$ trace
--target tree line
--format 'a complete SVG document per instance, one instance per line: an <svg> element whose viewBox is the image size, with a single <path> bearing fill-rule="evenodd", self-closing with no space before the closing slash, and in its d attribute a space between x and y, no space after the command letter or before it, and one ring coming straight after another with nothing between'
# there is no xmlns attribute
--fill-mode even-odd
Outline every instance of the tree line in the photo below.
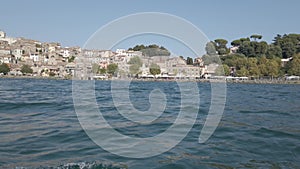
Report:
<svg viewBox="0 0 300 169"><path fill-rule="evenodd" d="M144 54L143 55L151 57L152 56L170 56L170 53L165 47L156 45L157 44L146 45L140 44L142 45L136 45L135 47L127 49L130 50L136 51L140 51Z"/></svg>
<svg viewBox="0 0 300 169"><path fill-rule="evenodd" d="M234 40L229 44L233 47L229 48L227 47L228 41L224 39L217 39L206 44L206 54L202 58L205 64L216 63L223 64L224 71L225 75L230 75L243 76L262 77L266 76L271 77L278 77L286 75L300 75L300 34L290 34L278 35L274 37L273 42L269 44L265 41L261 40L263 36L261 35L255 34L248 37ZM289 59L284 65L280 59ZM218 70L217 73L221 71L222 70Z"/></svg>
<svg viewBox="0 0 300 169"><path fill-rule="evenodd" d="M24 64L24 66L23 64L20 70L20 72L24 73L22 74L28 74L26 73L31 74L33 73L33 69L28 65ZM2 74L7 75L10 71L10 67L7 65L9 64L3 63L0 65L0 73L4 73Z"/></svg>

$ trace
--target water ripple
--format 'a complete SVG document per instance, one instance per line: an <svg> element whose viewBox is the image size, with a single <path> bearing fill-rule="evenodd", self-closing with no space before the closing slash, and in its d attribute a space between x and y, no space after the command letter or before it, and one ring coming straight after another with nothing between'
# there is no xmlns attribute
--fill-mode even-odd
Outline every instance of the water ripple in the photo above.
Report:
<svg viewBox="0 0 300 169"><path fill-rule="evenodd" d="M139 160L120 157L109 153L100 148L88 137L79 124L73 106L71 81L28 79L0 79L0 168L41 168L55 168L59 169L82 168L129 168L174 169L207 168L300 168L300 148L299 144L300 136L300 107L299 103L300 97L300 89L298 85L228 84L228 91L226 107L222 120L213 136L204 144L198 144L198 138L206 118L211 99L209 83L199 83L201 105L196 123L186 138L178 145L168 152L158 156ZM170 127L176 118L180 109L180 93L176 84L172 82L134 82L129 86L132 91L130 99L136 108L144 111L149 108L149 95L152 89L158 88L166 93L167 101L166 109L162 115L151 124L145 125L132 122L120 115L114 106L110 92L110 81L96 81L96 93L99 109L107 121L120 132L126 135L137 137L148 137L156 135L164 131ZM188 107L190 111L195 111L194 107Z"/></svg>

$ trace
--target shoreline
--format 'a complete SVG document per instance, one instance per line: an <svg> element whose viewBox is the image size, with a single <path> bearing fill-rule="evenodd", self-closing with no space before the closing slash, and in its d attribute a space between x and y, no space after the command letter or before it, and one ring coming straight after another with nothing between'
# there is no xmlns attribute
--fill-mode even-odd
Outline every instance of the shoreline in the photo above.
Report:
<svg viewBox="0 0 300 169"><path fill-rule="evenodd" d="M133 81L152 82L185 82L214 83L223 83L225 82L229 84L239 83L240 84L300 84L300 80L290 80L266 79L243 80L226 80L228 81L213 79L197 79L193 80L183 79L141 79L131 78L133 79L127 78L129 79L105 79L99 80L95 79L95 81ZM46 77L30 76L0 76L0 79L32 79L51 80L74 80L71 78L51 77Z"/></svg>

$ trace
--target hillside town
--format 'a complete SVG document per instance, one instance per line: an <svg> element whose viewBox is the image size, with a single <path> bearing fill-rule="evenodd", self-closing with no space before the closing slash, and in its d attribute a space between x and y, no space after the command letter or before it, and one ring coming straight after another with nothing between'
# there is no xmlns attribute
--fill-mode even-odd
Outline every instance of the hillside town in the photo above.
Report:
<svg viewBox="0 0 300 169"><path fill-rule="evenodd" d="M46 77L69 78L76 76L83 79L97 79L120 78L168 78L191 79L197 79L208 74L213 74L218 65L214 64L209 65L205 65L201 58L202 57L195 58L191 64L187 64L187 62L183 57L157 56L148 56L139 51L120 49L115 50L117 51L105 50L93 50L83 49L80 47L63 47L60 43L54 42L40 42L40 41L23 38L17 38L7 37L5 31L0 31L0 64L4 63L9 66L8 76L25 76ZM129 61L137 56L141 61L138 71L133 73L130 69ZM150 72L151 63L159 66L159 72L153 73ZM106 71L111 64L117 65L117 69L112 72L108 72ZM33 71L21 71L24 65ZM83 69L80 62L89 63L84 65ZM81 72L85 69L85 73ZM79 58L84 59L83 61Z"/></svg>
<svg viewBox="0 0 300 169"><path fill-rule="evenodd" d="M96 50L84 49L80 47L63 47L60 43L54 42L44 42L23 38L8 37L4 31L0 31L0 77L25 77L72 79L72 78L85 80L100 79L179 79L187 80L208 79L244 80L253 79L270 78L299 80L300 71L299 67L300 59L299 48L300 40L300 35L294 34L284 35L275 37L274 44L268 44L264 41L257 41L257 39L261 39L262 35L253 35L249 38L242 38L231 42L231 47L227 47L228 40L222 39L217 39L206 44L206 55L194 58L179 56L171 56L169 52L166 48L154 44L147 46L141 45L137 45L133 48L125 49L116 49L115 51L103 49ZM294 43L292 46L285 42L290 41ZM251 42L250 38L254 39Z"/></svg>

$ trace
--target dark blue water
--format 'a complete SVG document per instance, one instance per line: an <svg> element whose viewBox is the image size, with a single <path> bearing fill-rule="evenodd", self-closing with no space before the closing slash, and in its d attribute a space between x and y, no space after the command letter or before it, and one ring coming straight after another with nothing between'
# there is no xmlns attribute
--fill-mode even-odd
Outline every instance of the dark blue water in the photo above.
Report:
<svg viewBox="0 0 300 169"><path fill-rule="evenodd" d="M155 168L159 169L208 168L300 168L300 85L244 84L227 84L227 100L225 110L220 124L215 132L209 140L203 144L198 144L198 138L210 105L211 93L210 83L198 83L201 99L200 109L196 123L185 139L171 150L158 156L142 159L135 159L117 156L102 149L91 140L81 127L74 109L72 95L72 81L62 80L15 79L0 79L0 168L131 168ZM150 137L165 131L175 120L178 114L180 101L178 86L173 82L133 82L130 87L130 98L135 108L141 110L147 110L149 106L149 94L152 89L159 88L166 94L167 101L166 110L162 116L151 125L137 125L128 121L119 114L113 104L110 93L110 81L96 81L96 91L97 101L103 105L100 109L109 124L122 134L139 137Z"/></svg>

